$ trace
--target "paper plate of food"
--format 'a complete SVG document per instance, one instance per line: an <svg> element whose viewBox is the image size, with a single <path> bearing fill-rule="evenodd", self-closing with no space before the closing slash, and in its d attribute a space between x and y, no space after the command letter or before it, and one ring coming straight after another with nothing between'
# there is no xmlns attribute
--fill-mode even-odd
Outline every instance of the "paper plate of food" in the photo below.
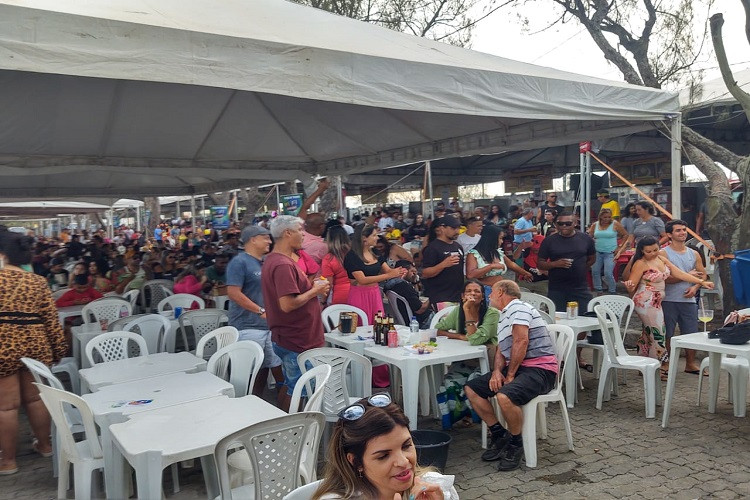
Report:
<svg viewBox="0 0 750 500"><path fill-rule="evenodd" d="M411 345L403 346L406 350L414 354L429 354L433 352L437 348L438 344L435 342L431 342L421 342Z"/></svg>

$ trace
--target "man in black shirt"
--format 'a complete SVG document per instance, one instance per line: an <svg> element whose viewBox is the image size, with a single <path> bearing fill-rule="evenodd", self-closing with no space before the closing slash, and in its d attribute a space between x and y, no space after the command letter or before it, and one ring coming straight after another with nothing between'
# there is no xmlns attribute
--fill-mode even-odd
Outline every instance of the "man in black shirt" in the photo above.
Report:
<svg viewBox="0 0 750 500"><path fill-rule="evenodd" d="M80 242L80 235L72 235L71 240L67 248L67 256L72 259L77 260L81 258L85 250L85 246Z"/></svg>
<svg viewBox="0 0 750 500"><path fill-rule="evenodd" d="M430 302L428 298L423 302L413 284L418 280L417 271L413 263L407 260L400 260L395 263L395 267L401 267L407 270L407 274L402 278L393 278L384 282L384 288L385 292L392 291L404 298L407 302L411 311L416 317L419 322L421 328L427 329L433 316L433 312L430 307ZM399 303L398 305L401 315L408 324L412 320L403 304Z"/></svg>
<svg viewBox="0 0 750 500"><path fill-rule="evenodd" d="M555 221L557 232L548 236L542 241L538 255L538 269L549 271L549 287L548 296L555 304L557 311L565 311L567 301L577 301L581 312L586 311L592 296L588 283L587 275L596 258L594 242L590 236L575 229L575 217L569 212L564 211L557 214Z"/></svg>
<svg viewBox="0 0 750 500"><path fill-rule="evenodd" d="M462 246L455 241L459 233L460 221L456 217L446 216L434 220L436 238L430 241L423 251L423 269L422 276L425 289L425 293L434 307L443 302L459 303L465 277L463 273L464 263L464 256Z"/></svg>

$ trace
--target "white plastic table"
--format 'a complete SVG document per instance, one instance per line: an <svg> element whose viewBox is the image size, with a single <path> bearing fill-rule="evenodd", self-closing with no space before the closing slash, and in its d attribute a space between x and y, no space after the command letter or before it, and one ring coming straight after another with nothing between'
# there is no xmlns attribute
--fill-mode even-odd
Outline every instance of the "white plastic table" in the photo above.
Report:
<svg viewBox="0 0 750 500"><path fill-rule="evenodd" d="M101 441L105 464L105 483L107 498L117 497L113 487L114 483L113 453L112 438L109 429L110 425L127 421L129 416L134 414L198 400L225 395L229 397L234 397L234 387L229 383L207 372L201 372L190 374L180 372L147 379L102 387L98 392L82 395L83 399L87 402L101 431Z"/></svg>
<svg viewBox="0 0 750 500"><path fill-rule="evenodd" d="M282 416L286 413L258 397L250 395L240 398L216 397L134 414L127 422L110 425L114 446L114 480L113 489L115 498L128 498L125 476L125 460L135 468L137 483L137 497L141 499L161 499L162 470L173 463L200 457L207 482L208 498L214 498L218 495L214 461L212 455L219 440L229 434L251 425Z"/></svg>
<svg viewBox="0 0 750 500"><path fill-rule="evenodd" d="M373 328L372 326L358 326L354 334L341 334L339 330L335 329L331 332L324 334L324 338L329 344L349 350L358 354L364 355L364 348L370 346L374 346L374 340L360 340L358 336L367 337L372 336Z"/></svg>
<svg viewBox="0 0 750 500"><path fill-rule="evenodd" d="M569 408L574 408L576 397L576 390L577 386L576 381L577 357L575 345L571 350L568 358L565 362L564 373L565 393L566 403ZM598 329L600 328L598 318L594 317L580 316L571 320L563 318L558 318L556 315L555 323L568 326L573 330L576 337L580 333Z"/></svg>
<svg viewBox="0 0 750 500"><path fill-rule="evenodd" d="M76 305L72 306L59 307L57 308L59 321L64 326L66 318L72 317L76 317L81 316L82 310L85 305Z"/></svg>
<svg viewBox="0 0 750 500"><path fill-rule="evenodd" d="M750 363L750 344L738 345L723 344L717 339L709 339L707 333L701 332L684 335L673 336L671 340L670 360L678 360L681 349L690 349L707 351L709 355L709 377L708 382L709 386L708 409L709 413L715 413L718 393L721 359L722 353L746 358ZM662 427L667 427L678 366L678 362L671 362L669 368L666 394L663 408ZM743 408L740 415L735 416L745 417L745 409Z"/></svg>
<svg viewBox="0 0 750 500"><path fill-rule="evenodd" d="M190 373L201 371L205 371L207 362L187 352L179 353L159 353L96 364L92 368L81 369L79 373L82 383L82 391L85 384L90 392L95 392L106 386L180 372Z"/></svg>
<svg viewBox="0 0 750 500"><path fill-rule="evenodd" d="M379 346L365 347L364 352L365 356L385 362L398 367L401 370L404 408L405 413L410 421L410 428L413 430L417 428L417 418L419 387L419 374L421 369L437 365L442 365L469 359L479 359L481 372L485 373L489 371L489 366L486 346L471 346L467 341L438 337L438 346L433 353L420 355L411 353L402 347L394 348Z"/></svg>

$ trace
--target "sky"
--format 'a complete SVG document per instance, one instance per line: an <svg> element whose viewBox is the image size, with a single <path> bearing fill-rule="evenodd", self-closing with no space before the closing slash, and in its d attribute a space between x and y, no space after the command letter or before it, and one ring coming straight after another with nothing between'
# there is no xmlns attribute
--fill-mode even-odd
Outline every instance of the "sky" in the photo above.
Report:
<svg viewBox="0 0 750 500"><path fill-rule="evenodd" d="M532 19L529 31L540 30L556 17L553 2L537 0L534 4L527 4L516 10L503 8L481 21L474 29L471 46L473 50L484 52L515 60L591 76L622 81L622 74L612 65L607 62L587 31L578 23L572 21L563 25L559 24L547 30L536 34L524 33L518 14ZM724 41L729 60L737 70L750 67L750 47L744 34L744 11L739 0L717 0L709 15L721 12L724 16ZM720 74L708 39L705 45L699 65L705 69L705 79L719 78Z"/></svg>

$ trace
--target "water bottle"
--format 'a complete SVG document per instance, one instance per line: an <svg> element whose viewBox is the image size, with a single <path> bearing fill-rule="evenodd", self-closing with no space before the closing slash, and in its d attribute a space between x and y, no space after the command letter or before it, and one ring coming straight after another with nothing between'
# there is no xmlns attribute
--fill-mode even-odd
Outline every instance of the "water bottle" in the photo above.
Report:
<svg viewBox="0 0 750 500"><path fill-rule="evenodd" d="M410 329L411 333L417 333L419 332L419 328L420 326L418 321L416 318L416 316L412 316L412 318L410 324Z"/></svg>

